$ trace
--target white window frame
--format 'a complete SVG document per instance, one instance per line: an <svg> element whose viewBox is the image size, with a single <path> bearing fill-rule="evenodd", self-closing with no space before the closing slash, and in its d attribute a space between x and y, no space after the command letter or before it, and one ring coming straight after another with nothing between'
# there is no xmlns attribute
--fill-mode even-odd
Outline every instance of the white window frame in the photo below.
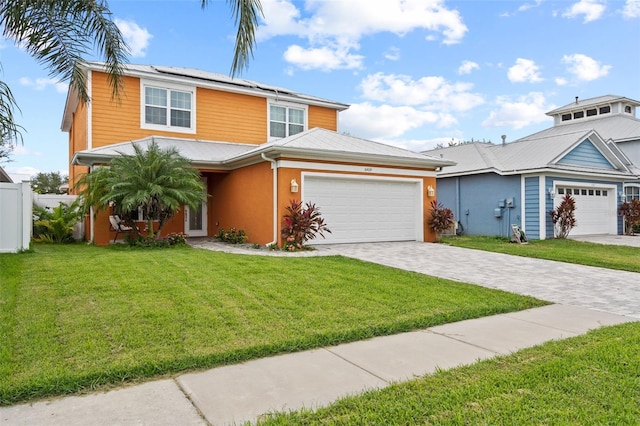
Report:
<svg viewBox="0 0 640 426"><path fill-rule="evenodd" d="M638 192L640 193L640 184L625 184L623 188L623 191L624 197L623 201L628 202L630 202L633 198L633 194L632 194L630 199L629 197L631 196L627 195L627 188L638 188Z"/></svg>
<svg viewBox="0 0 640 426"><path fill-rule="evenodd" d="M196 134L196 90L195 86L188 86L150 80L140 79L140 125L142 129L157 130L171 132ZM145 93L147 87L159 89L167 91L167 124L165 125L146 123L145 116L146 112ZM170 113L171 109L170 104L170 91L186 92L191 94L191 127L171 126Z"/></svg>
<svg viewBox="0 0 640 426"><path fill-rule="evenodd" d="M271 107L274 106L279 107L286 108L287 112L286 114L285 129L286 133L284 137L289 137L289 123L288 119L289 115L288 113L289 109L295 109L303 111L303 132L308 130L308 105L299 104L286 102L274 101L268 101L267 104L267 130L268 140L274 140L283 139L280 137L275 137L271 136Z"/></svg>

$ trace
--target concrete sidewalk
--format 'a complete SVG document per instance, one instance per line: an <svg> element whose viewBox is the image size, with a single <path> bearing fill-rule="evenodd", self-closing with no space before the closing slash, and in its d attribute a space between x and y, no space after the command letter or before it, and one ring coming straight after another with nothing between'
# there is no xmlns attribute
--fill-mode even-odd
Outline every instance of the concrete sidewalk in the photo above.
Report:
<svg viewBox="0 0 640 426"><path fill-rule="evenodd" d="M173 379L161 380L104 393L70 397L0 408L0 425L199 425L206 424L223 425L255 420L270 412L326 405L343 396L381 387L433 372L438 368L444 369L471 363L553 340L576 336L598 327L632 321L632 318L573 306L551 305L545 307L448 324L419 331L383 337L336 346L260 359L201 372L185 374Z"/></svg>

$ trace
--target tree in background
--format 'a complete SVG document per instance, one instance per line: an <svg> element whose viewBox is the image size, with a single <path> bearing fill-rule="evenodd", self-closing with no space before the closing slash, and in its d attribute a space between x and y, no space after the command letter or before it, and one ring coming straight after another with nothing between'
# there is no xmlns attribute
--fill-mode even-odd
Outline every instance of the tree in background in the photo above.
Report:
<svg viewBox="0 0 640 426"><path fill-rule="evenodd" d="M76 185L86 213L91 206L95 211L111 209L125 220L130 217L130 212L140 208L147 223L147 236L149 240L158 238L162 229L169 219L184 205L196 210L205 199L204 188L197 170L192 167L189 160L181 156L175 148L162 149L154 142L145 147L133 144L134 155L121 154L109 162L108 167L100 167L82 176ZM158 228L154 230L154 221L158 221ZM134 228L136 223L130 223Z"/></svg>
<svg viewBox="0 0 640 426"><path fill-rule="evenodd" d="M61 189L62 185L68 184L68 176L63 175L59 172L52 172L44 173L40 172L31 181L32 190L36 193L41 194L66 194L66 189Z"/></svg>
<svg viewBox="0 0 640 426"><path fill-rule="evenodd" d="M0 5L0 26L4 37L15 42L50 71L50 76L58 78L62 81L69 81L71 88L75 89L83 101L89 101L85 76L80 65L84 57L96 53L104 61L113 97L117 99L122 89L122 71L128 56L128 48L119 29L113 21L106 0L1 0ZM260 0L227 0L238 28L230 75L235 76L248 66L249 55L253 55L258 17L262 12ZM0 79L0 134L4 136L3 140L15 144L22 141L21 128L14 119L14 112L19 109L8 84ZM201 7L205 8L211 0L201 0Z"/></svg>
<svg viewBox="0 0 640 426"><path fill-rule="evenodd" d="M619 208L618 211L619 214L624 217L625 225L625 230L626 234L631 235L638 231L637 227L640 227L640 200L636 199L630 200L632 201L622 203Z"/></svg>

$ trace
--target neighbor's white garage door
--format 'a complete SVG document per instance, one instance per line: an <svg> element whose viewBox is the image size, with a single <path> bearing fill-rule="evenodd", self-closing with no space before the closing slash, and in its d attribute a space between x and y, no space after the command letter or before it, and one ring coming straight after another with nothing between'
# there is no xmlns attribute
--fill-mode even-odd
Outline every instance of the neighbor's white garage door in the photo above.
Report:
<svg viewBox="0 0 640 426"><path fill-rule="evenodd" d="M568 193L573 197L576 203L575 218L576 216L576 226L569 235L611 234L617 234L617 221L616 190L611 188L593 187L584 188L578 185L574 186L566 185L556 187L556 196L554 200L554 207L557 207L561 202L563 197Z"/></svg>
<svg viewBox="0 0 640 426"><path fill-rule="evenodd" d="M336 243L371 242L423 240L423 231L421 222L422 210L422 192L419 182L396 179L383 179L303 175L303 201L313 203L318 207L332 233L326 234L326 239L316 238L311 244Z"/></svg>

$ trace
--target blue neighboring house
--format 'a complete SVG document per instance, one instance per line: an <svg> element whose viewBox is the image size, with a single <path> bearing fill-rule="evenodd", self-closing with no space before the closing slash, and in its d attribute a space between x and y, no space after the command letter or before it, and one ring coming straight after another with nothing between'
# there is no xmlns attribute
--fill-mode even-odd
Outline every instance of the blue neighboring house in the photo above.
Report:
<svg viewBox="0 0 640 426"><path fill-rule="evenodd" d="M640 152L640 121L636 117L636 109L640 106L640 102L624 97L609 95L574 102L546 113L554 119L553 127L512 142L497 144L475 142L427 151L428 154L455 161L457 165L444 168L437 173L437 199L453 210L464 234L510 236L510 224L519 224L529 239L554 238L554 228L548 213L558 205L566 193L575 199L577 225L569 235L610 234L623 234L623 219L616 213L620 204L640 196Z"/></svg>

